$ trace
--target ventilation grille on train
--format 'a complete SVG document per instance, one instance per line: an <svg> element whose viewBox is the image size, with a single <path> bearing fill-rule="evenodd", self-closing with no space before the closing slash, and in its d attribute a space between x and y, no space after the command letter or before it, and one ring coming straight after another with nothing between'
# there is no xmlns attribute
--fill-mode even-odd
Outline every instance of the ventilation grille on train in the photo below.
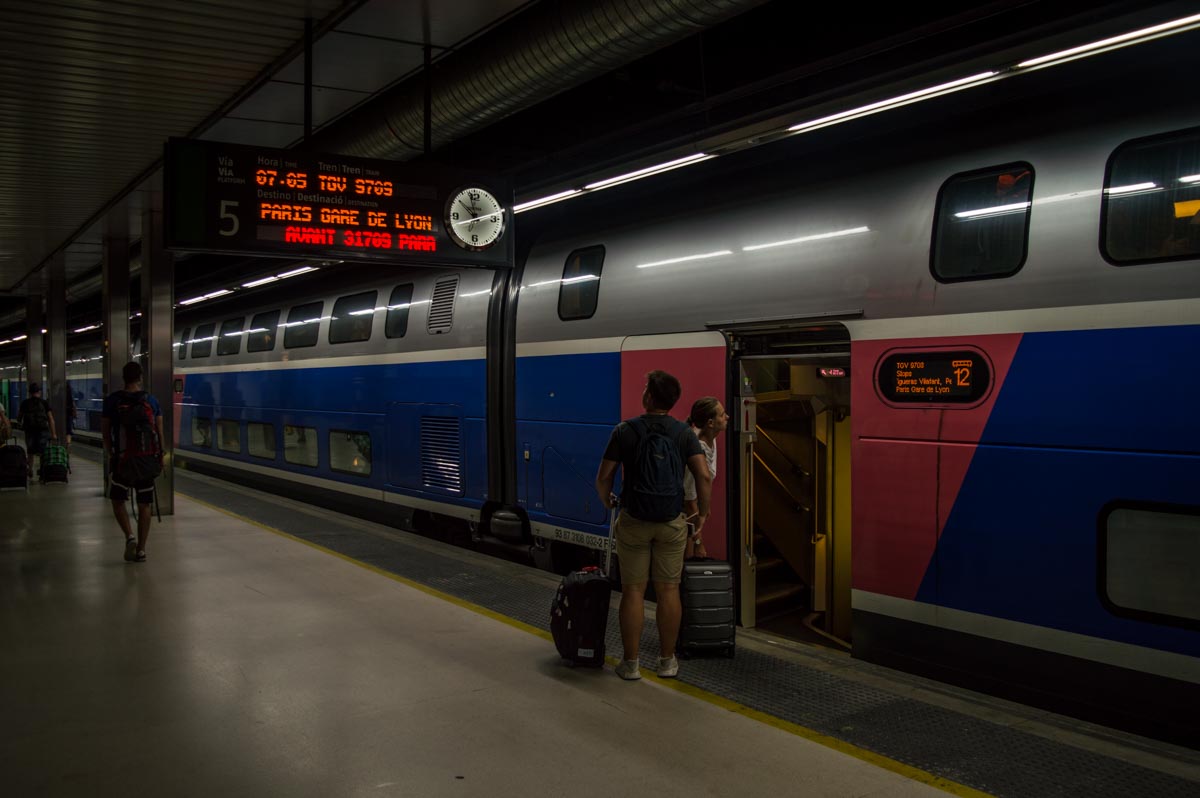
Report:
<svg viewBox="0 0 1200 798"><path fill-rule="evenodd" d="M461 446L460 439L460 422L459 418L441 417L422 417L420 435L422 484L427 487L432 487L461 492L462 488L462 469L460 459Z"/></svg>
<svg viewBox="0 0 1200 798"><path fill-rule="evenodd" d="M427 329L430 334L448 333L452 328L454 304L459 280L458 275L438 280L435 286L428 318Z"/></svg>

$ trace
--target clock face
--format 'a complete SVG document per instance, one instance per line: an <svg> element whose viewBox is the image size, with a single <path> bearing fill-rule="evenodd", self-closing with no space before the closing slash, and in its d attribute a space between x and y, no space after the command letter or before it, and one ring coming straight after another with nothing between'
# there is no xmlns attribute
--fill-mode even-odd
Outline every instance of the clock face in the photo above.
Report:
<svg viewBox="0 0 1200 798"><path fill-rule="evenodd" d="M468 187L454 195L449 202L446 211L446 228L452 240L463 249L477 251L489 248L501 237L505 228L505 210L500 202L488 191L478 188Z"/></svg>

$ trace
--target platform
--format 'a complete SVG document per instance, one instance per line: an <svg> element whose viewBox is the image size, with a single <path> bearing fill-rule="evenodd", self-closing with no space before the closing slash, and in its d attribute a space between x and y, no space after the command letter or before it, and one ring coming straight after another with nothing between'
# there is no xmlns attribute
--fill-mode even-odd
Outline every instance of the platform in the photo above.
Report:
<svg viewBox="0 0 1200 798"><path fill-rule="evenodd" d="M28 493L0 492L0 635L5 653L0 660L0 758L6 793L16 795L677 795L1149 795L1200 794L1200 754L866 665L839 654L743 632L736 660L684 661L679 680L620 681L611 671L563 668L547 639L548 611L557 578L541 571L178 470L176 515L153 525L146 564L124 563L122 538L100 493L100 471L80 452L69 486L33 486ZM657 656L648 620L643 665ZM610 652L617 646L615 613L610 626Z"/></svg>

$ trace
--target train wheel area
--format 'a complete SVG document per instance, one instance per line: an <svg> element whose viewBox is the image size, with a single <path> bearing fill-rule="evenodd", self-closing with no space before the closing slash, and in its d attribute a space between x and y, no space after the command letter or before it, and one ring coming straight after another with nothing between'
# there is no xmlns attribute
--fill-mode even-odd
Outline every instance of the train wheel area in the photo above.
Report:
<svg viewBox="0 0 1200 798"><path fill-rule="evenodd" d="M147 566L121 563L115 524L102 500L94 453L80 446L70 486L33 486L28 494L0 493L6 523L0 555L5 637L14 643L0 670L8 686L5 717L28 732L0 756L32 791L54 795L52 771L27 767L51 750L68 754L78 772L107 772L136 755L114 745L96 747L91 724L160 730L148 751L155 764L135 777L150 788L172 767L184 767L198 748L165 743L198 734L213 757L225 750L240 771L283 780L261 790L303 793L320 783L328 794L358 782L406 784L424 794L446 794L458 776L487 782L494 794L622 794L663 780L661 793L793 791L799 781L807 794L935 794L934 787L957 795L1194 795L1200 786L1200 754L860 662L836 651L786 642L760 630L740 631L737 657L685 660L678 679L627 685L608 671L564 668L546 637L557 576L189 471L177 471L178 515L154 526ZM527 774L546 770L547 757L570 765L570 784ZM671 718L676 745L651 744L655 718ZM652 611L644 635L643 666L652 666L657 654ZM607 640L610 655L620 649L614 602ZM292 772L301 749L307 765Z"/></svg>

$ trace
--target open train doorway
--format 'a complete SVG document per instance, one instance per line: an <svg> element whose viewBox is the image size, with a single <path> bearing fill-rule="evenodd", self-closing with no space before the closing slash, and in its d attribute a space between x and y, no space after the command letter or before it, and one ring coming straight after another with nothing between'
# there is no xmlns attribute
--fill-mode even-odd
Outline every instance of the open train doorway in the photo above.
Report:
<svg viewBox="0 0 1200 798"><path fill-rule="evenodd" d="M851 370L849 333L839 323L790 330L733 334L734 346L733 374L738 448L736 460L739 510L742 625L756 627L784 637L835 647L848 648L851 634L850 593L851 517L850 489Z"/></svg>

